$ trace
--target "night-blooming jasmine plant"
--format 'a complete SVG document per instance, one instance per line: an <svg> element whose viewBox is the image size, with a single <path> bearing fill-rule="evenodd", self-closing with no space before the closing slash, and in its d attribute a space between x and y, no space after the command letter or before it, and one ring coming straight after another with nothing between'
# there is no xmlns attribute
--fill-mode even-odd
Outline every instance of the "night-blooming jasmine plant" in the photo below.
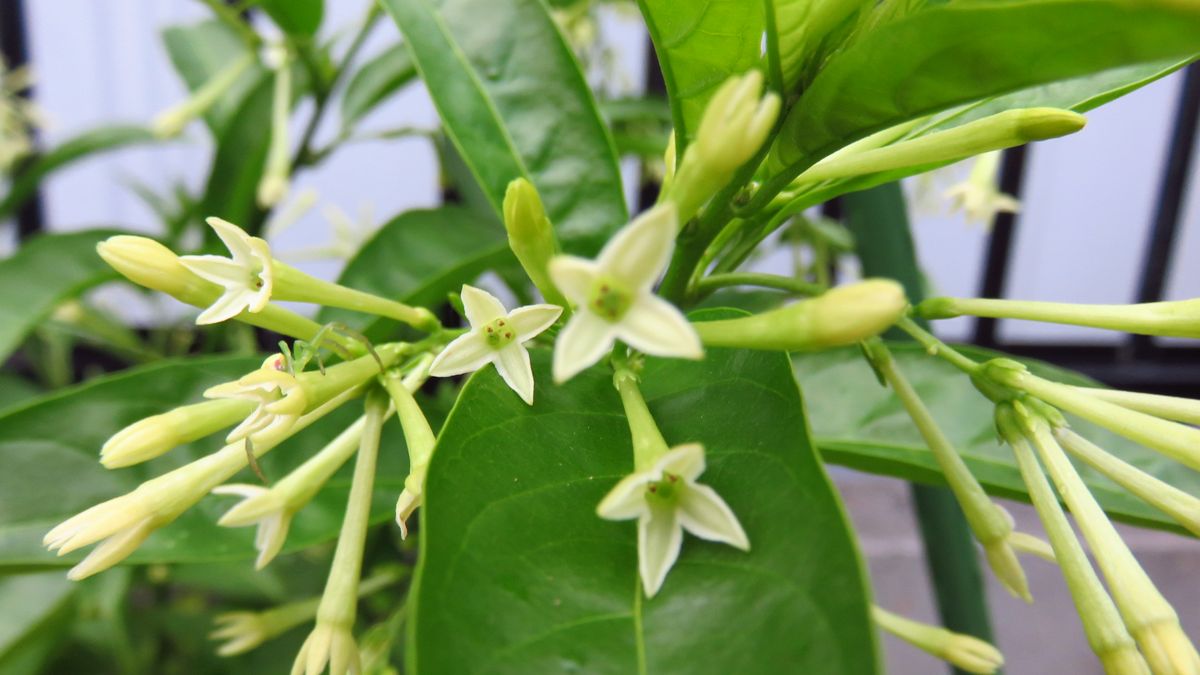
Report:
<svg viewBox="0 0 1200 675"><path fill-rule="evenodd" d="M551 326L563 312L562 307L546 304L524 306L509 312L497 298L484 290L465 284L461 291L461 298L470 329L450 343L436 358L431 367L431 376L446 377L476 371L490 362L504 380L527 404L532 404L534 397L534 376L525 344Z"/></svg>
<svg viewBox="0 0 1200 675"><path fill-rule="evenodd" d="M981 155L973 161L968 178L964 181L952 186L946 191L945 196L951 203L954 209L963 211L969 221L989 226L998 213L1017 213L1020 209L1020 202L1015 198L999 190L997 183L1001 155L1000 151L991 151Z"/></svg>
<svg viewBox="0 0 1200 675"><path fill-rule="evenodd" d="M702 358L703 350L694 328L676 307L653 293L653 287L670 260L677 223L675 206L668 202L655 207L628 224L605 245L594 261L563 254L552 259L549 268L551 279L577 309L556 339L552 375L556 382L564 382L599 361L618 339L637 350L650 355L694 359Z"/></svg>
<svg viewBox="0 0 1200 675"><path fill-rule="evenodd" d="M639 571L646 596L651 597L657 594L679 555L685 529L700 538L730 545L747 552L750 548L749 539L732 510L713 488L696 482L705 469L704 448L696 442L669 448L658 430L637 386L635 373L620 369L614 377L614 383L620 393L629 421L634 449L635 471L618 482L598 505L596 511L600 517L611 520L637 519Z"/></svg>

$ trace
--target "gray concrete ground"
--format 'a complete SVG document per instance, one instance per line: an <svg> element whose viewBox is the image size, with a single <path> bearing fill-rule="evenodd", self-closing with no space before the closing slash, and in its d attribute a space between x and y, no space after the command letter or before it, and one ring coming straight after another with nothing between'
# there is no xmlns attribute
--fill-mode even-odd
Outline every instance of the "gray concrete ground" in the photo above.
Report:
<svg viewBox="0 0 1200 675"><path fill-rule="evenodd" d="M835 468L832 472L852 518L871 573L876 602L886 609L928 622L937 621L907 483ZM987 593L997 637L996 643L1007 659L1007 675L1099 675L1103 672L1087 644L1068 591L1057 567L1038 558L1022 557L1035 602L1031 606L1009 595L985 569ZM1118 526L1145 569L1176 609L1187 634L1200 641L1200 542L1172 534ZM888 635L883 644L889 675L942 675L949 671L937 660ZM1025 504L1003 502L1016 519L1018 529L1040 535L1044 534L1033 509Z"/></svg>

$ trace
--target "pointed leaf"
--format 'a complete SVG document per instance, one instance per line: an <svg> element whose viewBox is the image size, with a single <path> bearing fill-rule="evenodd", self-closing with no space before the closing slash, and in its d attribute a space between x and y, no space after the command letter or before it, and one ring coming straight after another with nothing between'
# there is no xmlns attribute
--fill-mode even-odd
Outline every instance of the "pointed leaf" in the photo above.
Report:
<svg viewBox="0 0 1200 675"><path fill-rule="evenodd" d="M529 179L538 189L550 219L561 232L565 244L584 252L594 252L608 234L627 220L622 183L611 138L597 110L592 93L544 4L538 0L384 0L383 4L399 26L452 141L499 215L507 183L520 176Z"/></svg>
<svg viewBox="0 0 1200 675"><path fill-rule="evenodd" d="M750 553L686 535L681 556L654 599L640 598L635 523L603 521L594 512L602 497L633 468L629 432L607 368L591 368L561 387L550 384L548 349L531 350L538 389L533 407L523 404L489 368L472 377L445 426L431 464L421 525L421 552L408 651L410 672L437 674L562 672L613 673L760 673L803 672L864 675L877 672L873 633L865 614L868 601L859 558L837 499L808 442L803 403L783 358L777 354L712 349L703 363L648 359L642 385L650 407L670 443L704 442L709 467L698 480L713 487L731 506L751 539Z"/></svg>

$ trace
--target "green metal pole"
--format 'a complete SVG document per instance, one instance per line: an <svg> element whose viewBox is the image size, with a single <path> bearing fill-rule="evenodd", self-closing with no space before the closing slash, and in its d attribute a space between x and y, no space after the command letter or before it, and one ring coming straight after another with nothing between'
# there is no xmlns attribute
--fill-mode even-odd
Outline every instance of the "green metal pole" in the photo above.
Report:
<svg viewBox="0 0 1200 675"><path fill-rule="evenodd" d="M928 572L935 591L940 618L947 628L991 641L992 632L976 545L962 512L949 488L912 484L911 488L916 516L921 530ZM856 237L864 276L887 277L900 281L913 304L923 299L925 287L912 238L903 194L898 183L891 183L843 197L846 224ZM895 330L889 339L908 339ZM967 675L964 671L953 669L956 674Z"/></svg>

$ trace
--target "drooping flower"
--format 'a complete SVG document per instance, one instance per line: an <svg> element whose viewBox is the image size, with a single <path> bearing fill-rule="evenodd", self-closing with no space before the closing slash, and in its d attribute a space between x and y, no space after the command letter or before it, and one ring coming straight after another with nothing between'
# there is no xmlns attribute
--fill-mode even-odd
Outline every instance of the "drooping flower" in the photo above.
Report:
<svg viewBox="0 0 1200 675"><path fill-rule="evenodd" d="M232 318L244 310L254 313L262 311L270 300L274 281L274 262L268 245L263 239L251 236L235 225L219 218L212 217L205 219L229 250L231 258L209 255L180 256L180 262L198 276L223 287L224 293L197 317L196 323L202 325L216 323Z"/></svg>
<svg viewBox="0 0 1200 675"><path fill-rule="evenodd" d="M692 443L674 447L646 470L636 472L622 479L598 505L597 514L603 518L613 520L638 519L638 546L639 570L646 596L651 597L657 593L679 554L684 529L703 539L728 544L746 552L750 547L749 540L737 518L723 499L711 487L695 482L705 468L704 451L700 444Z"/></svg>
<svg viewBox="0 0 1200 675"><path fill-rule="evenodd" d="M249 400L256 403L256 407L227 437L226 442L233 443L273 427L291 427L308 406L308 398L301 383L291 374L270 367L256 370L234 381L214 386L204 392L204 397L220 399L228 398Z"/></svg>
<svg viewBox="0 0 1200 675"><path fill-rule="evenodd" d="M672 204L663 202L628 224L608 242L594 261L565 255L551 259L549 270L554 283L578 309L557 338L553 364L554 381L563 382L597 362L619 339L635 349L650 355L696 359L702 358L703 350L695 329L678 309L652 292L652 287L666 268L671 255L677 228L676 210Z"/></svg>
<svg viewBox="0 0 1200 675"><path fill-rule="evenodd" d="M1000 150L983 153L974 162L967 180L953 186L946 191L945 196L951 203L953 209L963 211L969 221L990 226L997 213L1017 213L1020 209L1020 202L1014 197L999 190L997 180L1001 155Z"/></svg>
<svg viewBox="0 0 1200 675"><path fill-rule="evenodd" d="M967 672L982 675L990 675L1004 664L1003 655L992 644L969 635L956 633L942 627L921 623L889 612L877 606L871 606L871 617L879 627L920 649Z"/></svg>
<svg viewBox="0 0 1200 675"><path fill-rule="evenodd" d="M248 484L228 484L213 489L212 494L239 496L245 498L234 509L245 506L256 507L254 516L230 521L229 517L234 511L228 512L219 523L223 525L246 524L257 524L255 548L259 552L255 562L255 568L261 570L279 553L286 539L294 512L286 508L286 504L277 499L270 488ZM247 523L241 522L248 519Z"/></svg>
<svg viewBox="0 0 1200 675"><path fill-rule="evenodd" d="M509 312L496 297L476 287L464 284L461 295L470 330L450 343L436 358L431 367L431 376L446 377L474 371L492 362L501 377L528 404L533 404L534 380L529 356L524 344L551 326L562 312L562 307L546 304L524 306Z"/></svg>

